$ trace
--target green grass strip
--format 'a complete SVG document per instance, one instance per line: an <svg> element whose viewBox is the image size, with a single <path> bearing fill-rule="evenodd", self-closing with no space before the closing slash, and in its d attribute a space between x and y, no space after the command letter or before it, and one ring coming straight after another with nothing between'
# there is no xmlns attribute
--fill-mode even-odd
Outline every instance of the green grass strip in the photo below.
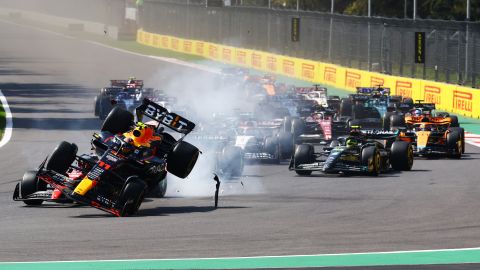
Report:
<svg viewBox="0 0 480 270"><path fill-rule="evenodd" d="M446 264L480 263L480 249L463 249L459 250L417 251L405 252L349 254L327 255L286 256L272 257L223 258L201 259L177 259L155 260L134 260L100 261L56 262L9 263L0 263L0 269L11 270L43 270L58 269L81 270L97 269L110 270L121 270L160 269L236 269L259 268L281 268L314 267L367 266L415 265Z"/></svg>

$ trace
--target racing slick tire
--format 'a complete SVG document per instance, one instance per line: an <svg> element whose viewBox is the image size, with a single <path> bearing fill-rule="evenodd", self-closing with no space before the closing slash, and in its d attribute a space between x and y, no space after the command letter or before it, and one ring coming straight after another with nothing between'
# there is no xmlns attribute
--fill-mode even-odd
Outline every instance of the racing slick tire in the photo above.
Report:
<svg viewBox="0 0 480 270"><path fill-rule="evenodd" d="M292 132L294 139L298 138L301 134L304 134L305 130L305 122L304 120L299 118L296 118L292 120L291 134Z"/></svg>
<svg viewBox="0 0 480 270"><path fill-rule="evenodd" d="M454 115L450 115L449 117L451 121L450 127L459 127L459 124L458 117Z"/></svg>
<svg viewBox="0 0 480 270"><path fill-rule="evenodd" d="M279 132L277 135L279 145L280 149L280 157L283 159L290 159L294 151L294 138L291 132Z"/></svg>
<svg viewBox="0 0 480 270"><path fill-rule="evenodd" d="M302 164L306 164L314 162L314 149L313 145L309 144L301 144L296 147L293 159L294 163L294 168L296 168L300 165ZM312 174L312 170L295 170L296 174L302 176L307 176Z"/></svg>
<svg viewBox="0 0 480 270"><path fill-rule="evenodd" d="M113 106L109 97L107 96L103 96L99 102L99 118L104 121L111 111Z"/></svg>
<svg viewBox="0 0 480 270"><path fill-rule="evenodd" d="M361 162L363 166L367 166L368 168L368 175L374 176L378 176L380 172L381 159L380 154L376 147L374 146L369 146L364 148L363 148L361 152Z"/></svg>
<svg viewBox="0 0 480 270"><path fill-rule="evenodd" d="M291 132L292 126L292 122L293 118L288 116L286 117L284 117L283 121L283 125L282 125L284 133L285 132Z"/></svg>
<svg viewBox="0 0 480 270"><path fill-rule="evenodd" d="M404 98L403 101L404 104L413 105L414 103L413 99L411 98Z"/></svg>
<svg viewBox="0 0 480 270"><path fill-rule="evenodd" d="M222 150L219 161L221 170L225 173L226 172L233 177L239 177L243 174L244 164L243 152L240 147L232 146L225 146Z"/></svg>
<svg viewBox="0 0 480 270"><path fill-rule="evenodd" d="M193 145L184 141L180 141L182 142L177 143L172 150L168 155L167 160L167 171L176 176L183 179L187 177L190 173L194 167L197 161L198 157L200 153L199 149Z"/></svg>
<svg viewBox="0 0 480 270"><path fill-rule="evenodd" d="M352 102L347 98L342 98L340 105L340 116L352 116Z"/></svg>
<svg viewBox="0 0 480 270"><path fill-rule="evenodd" d="M163 171L157 175L154 179L147 180L146 182L148 186L147 188L147 192L146 197L161 198L165 196L167 190L168 184L167 175L167 171Z"/></svg>
<svg viewBox="0 0 480 270"><path fill-rule="evenodd" d="M130 176L127 180L126 184L123 188L116 204L118 209L121 217L131 216L136 214L143 200L147 186L146 183L141 180L135 176Z"/></svg>
<svg viewBox="0 0 480 270"><path fill-rule="evenodd" d="M461 137L462 149L462 154L466 153L465 152L465 130L463 128L459 127L452 127L448 129L452 130L456 130L460 133Z"/></svg>
<svg viewBox="0 0 480 270"><path fill-rule="evenodd" d="M390 162L393 169L397 171L408 171L412 168L414 160L414 154L412 145L408 142L404 141L394 141L391 147L390 156Z"/></svg>
<svg viewBox="0 0 480 270"><path fill-rule="evenodd" d="M449 153L449 157L457 159L460 159L462 154L462 142L461 131L457 129L449 129L449 131L447 134L447 140L446 144L447 146L447 150Z"/></svg>
<svg viewBox="0 0 480 270"><path fill-rule="evenodd" d="M102 97L103 96L99 95L94 98L94 116L99 116L100 112L100 102Z"/></svg>
<svg viewBox="0 0 480 270"><path fill-rule="evenodd" d="M277 137L267 137L265 140L264 151L274 157L274 159L273 161L278 164L279 162L280 164L281 157L279 141Z"/></svg>
<svg viewBox="0 0 480 270"><path fill-rule="evenodd" d="M78 148L75 144L66 142L67 141L62 141L53 151L46 165L46 170L52 170L58 173L65 175L70 166L75 160Z"/></svg>
<svg viewBox="0 0 480 270"><path fill-rule="evenodd" d="M390 118L390 129L395 128L402 128L406 127L405 117L402 115L391 115Z"/></svg>
<svg viewBox="0 0 480 270"><path fill-rule="evenodd" d="M118 107L115 107L108 115L102 125L101 131L107 131L113 134L124 133L131 129L134 124L134 118L133 114L125 110Z"/></svg>
<svg viewBox="0 0 480 270"><path fill-rule="evenodd" d="M391 119L391 115L392 116L396 114L393 112L386 112L383 118L383 129L386 131L390 130L391 126L390 124L391 122L390 123Z"/></svg>
<svg viewBox="0 0 480 270"><path fill-rule="evenodd" d="M21 196L21 198L26 198L27 196L32 194L38 191L43 191L47 190L47 183L39 179L37 176L38 171L27 171L23 176L19 186L19 192ZM30 199L28 200L24 200L23 202L27 205L41 205L44 201L40 199Z"/></svg>

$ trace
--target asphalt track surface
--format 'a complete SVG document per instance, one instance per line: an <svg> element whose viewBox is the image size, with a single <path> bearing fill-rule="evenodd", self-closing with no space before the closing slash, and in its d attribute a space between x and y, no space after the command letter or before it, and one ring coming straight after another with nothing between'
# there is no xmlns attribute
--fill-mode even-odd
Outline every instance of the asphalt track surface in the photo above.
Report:
<svg viewBox="0 0 480 270"><path fill-rule="evenodd" d="M222 196L219 209L213 210L211 197L178 197L171 189L166 199L150 199L143 204L138 217L118 218L89 207L50 204L39 207L27 207L11 200L14 186L25 170L35 167L62 139L77 143L82 151L88 151L92 132L98 129L101 122L93 117L93 97L108 79L134 76L147 79L146 83L167 82L180 74L184 76L213 76L197 70L127 54L81 41L0 22L0 87L7 98L13 114L14 130L12 140L0 150L0 261L72 260L211 257L310 254L480 247L480 202L479 167L480 149L467 145L465 157L461 160L416 160L412 172L386 174L375 178L325 176L297 177L284 165L261 165L247 166L243 181L245 194ZM249 184L261 185L261 193L248 192Z"/></svg>

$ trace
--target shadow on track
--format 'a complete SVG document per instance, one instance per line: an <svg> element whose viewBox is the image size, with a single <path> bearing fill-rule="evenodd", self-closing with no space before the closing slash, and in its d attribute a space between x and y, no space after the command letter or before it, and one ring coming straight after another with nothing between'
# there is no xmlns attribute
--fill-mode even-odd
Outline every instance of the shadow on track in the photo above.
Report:
<svg viewBox="0 0 480 270"><path fill-rule="evenodd" d="M17 97L40 98L64 97L75 98L84 98L87 96L92 96L93 90L76 85L62 84L29 83L0 83L0 88L6 96Z"/></svg>
<svg viewBox="0 0 480 270"><path fill-rule="evenodd" d="M29 129L52 130L98 130L101 125L101 121L97 118L33 118L14 118L14 127L17 129Z"/></svg>
<svg viewBox="0 0 480 270"><path fill-rule="evenodd" d="M161 206L163 207L149 208L144 209L140 208L137 215L128 218L132 218L139 217L137 218L148 216L168 216L174 214L202 213L206 213L211 212L216 210L229 209L238 209L249 208L247 207L240 207L230 206L220 207L216 208L212 206ZM73 218L91 218L110 217L114 217L113 215L106 213L101 213L96 214L90 214L74 216L70 216Z"/></svg>

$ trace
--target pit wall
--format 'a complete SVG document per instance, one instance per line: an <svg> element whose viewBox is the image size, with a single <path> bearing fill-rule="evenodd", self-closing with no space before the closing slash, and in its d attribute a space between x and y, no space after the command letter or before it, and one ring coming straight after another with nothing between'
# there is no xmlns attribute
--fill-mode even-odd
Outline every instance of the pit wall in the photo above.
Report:
<svg viewBox="0 0 480 270"><path fill-rule="evenodd" d="M476 89L450 84L410 78L394 76L361 70L305 59L291 57L260 51L234 47L197 40L192 40L146 32L141 29L137 32L137 42L144 45L203 57L211 60L242 67L251 68L269 73L279 74L297 79L348 90L354 92L359 85L364 87L382 85L391 89L392 95L399 95L437 104L437 109L443 110L473 118L480 118L480 89Z"/></svg>

